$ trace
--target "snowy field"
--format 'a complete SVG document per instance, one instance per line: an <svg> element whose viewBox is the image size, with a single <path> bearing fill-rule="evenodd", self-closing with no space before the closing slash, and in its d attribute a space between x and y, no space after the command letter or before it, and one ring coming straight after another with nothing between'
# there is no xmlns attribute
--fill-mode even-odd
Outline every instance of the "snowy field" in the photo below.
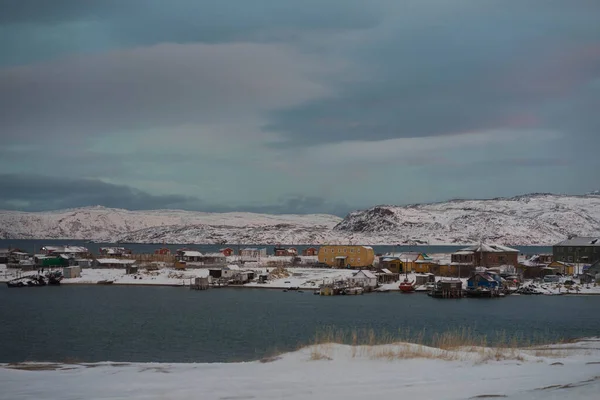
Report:
<svg viewBox="0 0 600 400"><path fill-rule="evenodd" d="M0 365L1 398L16 400L21 399L158 399L325 399L329 400L406 398L411 399L469 399L502 398L517 400L597 399L600 392L600 339L589 339L580 342L525 350L469 349L445 351L415 345L401 344L369 347L363 346L322 345L302 349L296 352L255 362L223 364L108 363L88 364L33 364Z"/></svg>

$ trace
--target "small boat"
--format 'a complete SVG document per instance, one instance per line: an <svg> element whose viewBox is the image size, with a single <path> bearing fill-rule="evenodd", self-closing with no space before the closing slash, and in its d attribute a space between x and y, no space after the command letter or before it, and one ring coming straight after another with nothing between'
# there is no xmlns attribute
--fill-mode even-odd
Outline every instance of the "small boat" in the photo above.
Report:
<svg viewBox="0 0 600 400"><path fill-rule="evenodd" d="M402 292L407 293L413 292L415 291L414 282L412 282L408 281L408 278L405 278L403 282L400 283L399 288Z"/></svg>
<svg viewBox="0 0 600 400"><path fill-rule="evenodd" d="M44 277L40 275L29 275L24 277L16 278L5 283L8 285L6 286L11 288L20 287L35 287L46 286L46 282Z"/></svg>
<svg viewBox="0 0 600 400"><path fill-rule="evenodd" d="M106 285L113 284L114 281L108 280L100 280L102 281L98 281L97 284L102 285Z"/></svg>

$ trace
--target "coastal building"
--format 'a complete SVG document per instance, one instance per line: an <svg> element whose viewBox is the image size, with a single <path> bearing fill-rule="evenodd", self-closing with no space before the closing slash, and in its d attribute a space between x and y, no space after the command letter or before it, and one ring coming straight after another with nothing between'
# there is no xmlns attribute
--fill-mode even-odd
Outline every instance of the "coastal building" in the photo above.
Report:
<svg viewBox="0 0 600 400"><path fill-rule="evenodd" d="M515 267L519 266L518 262L519 250L505 246L493 244L481 244L464 248L452 254L451 259L451 265L469 267L484 267L488 268L509 265Z"/></svg>
<svg viewBox="0 0 600 400"><path fill-rule="evenodd" d="M365 270L360 270L354 274L350 279L349 277L349 282L354 285L359 286L366 288L375 288L378 283L378 279L376 275L369 271Z"/></svg>
<svg viewBox="0 0 600 400"><path fill-rule="evenodd" d="M363 268L372 266L375 259L375 255L372 247L367 246L347 245L329 245L320 247L318 254L318 258L319 262L335 268Z"/></svg>
<svg viewBox="0 0 600 400"><path fill-rule="evenodd" d="M92 262L92 267L97 268L126 268L133 265L137 262L136 260L116 258L98 258Z"/></svg>
<svg viewBox="0 0 600 400"><path fill-rule="evenodd" d="M101 247L99 250L100 254L104 256L113 257L124 257L128 256L132 254L132 251L123 247Z"/></svg>
<svg viewBox="0 0 600 400"><path fill-rule="evenodd" d="M404 253L387 253L379 258L380 267L389 269L392 271L400 273L403 272L410 271L418 273L431 273L435 266L439 266L439 260L435 260L425 253L415 252L406 252Z"/></svg>
<svg viewBox="0 0 600 400"><path fill-rule="evenodd" d="M302 253L303 256L317 256L318 252L318 249L314 247L308 247L303 250Z"/></svg>
<svg viewBox="0 0 600 400"><path fill-rule="evenodd" d="M40 251L45 255L58 255L63 254L72 257L82 257L89 254L89 250L85 247L81 246L71 246L68 245L64 246L43 246Z"/></svg>
<svg viewBox="0 0 600 400"><path fill-rule="evenodd" d="M234 249L230 248L223 248L219 250L224 256L229 257L233 255L234 253Z"/></svg>
<svg viewBox="0 0 600 400"><path fill-rule="evenodd" d="M240 250L239 254L241 258L242 261L247 262L251 262L258 261L262 258L266 258L267 254L267 249L265 248L260 249L256 248L245 248Z"/></svg>
<svg viewBox="0 0 600 400"><path fill-rule="evenodd" d="M169 248L163 247L164 248L156 249L154 252L155 255L169 255L171 254L171 250Z"/></svg>
<svg viewBox="0 0 600 400"><path fill-rule="evenodd" d="M553 246L553 254L554 260L572 263L592 264L600 260L600 237L574 237L561 242Z"/></svg>
<svg viewBox="0 0 600 400"><path fill-rule="evenodd" d="M283 247L279 246L275 246L273 252L274 250L274 256L278 257L287 256L288 256L288 250Z"/></svg>
<svg viewBox="0 0 600 400"><path fill-rule="evenodd" d="M181 250L177 250L176 257L177 261L190 262L202 262L204 256L201 252L193 250L183 249L179 249Z"/></svg>

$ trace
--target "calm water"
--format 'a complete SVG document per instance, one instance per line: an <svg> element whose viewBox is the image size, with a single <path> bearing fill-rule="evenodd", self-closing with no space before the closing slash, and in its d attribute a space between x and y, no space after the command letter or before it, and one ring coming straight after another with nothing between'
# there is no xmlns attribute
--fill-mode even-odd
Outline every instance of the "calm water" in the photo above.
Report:
<svg viewBox="0 0 600 400"><path fill-rule="evenodd" d="M80 240L23 240L11 239L9 240L0 240L0 248L6 248L10 247L17 248L31 253L40 251L41 247L45 245L79 245L87 247L90 251L97 254L100 247L116 246L117 244L111 243L90 243ZM167 247L174 251L180 248L185 247L203 252L216 252L221 248L226 247L230 247L235 249L247 247L266 247L269 254L273 253L273 245L249 245L251 246L234 244L223 245L199 244L172 244L168 245L154 244L133 244L119 244L130 249L135 253L152 253L156 249L160 247ZM393 251L419 251L427 253L450 253L466 246L373 246L375 253L380 254ZM552 246L513 246L525 254L529 254L552 253ZM310 245L293 245L301 251Z"/></svg>
<svg viewBox="0 0 600 400"><path fill-rule="evenodd" d="M222 362L254 360L277 351L290 351L310 341L318 330L326 326L334 326L338 329L370 329L393 332L403 328L430 333L467 328L478 334L492 335L497 331L505 331L509 335L521 334L527 337L570 338L600 335L600 319L597 312L600 305L600 296L519 296L496 299L439 300L420 294L405 295L398 293L376 294L357 296L321 297L306 293L243 289L214 289L198 292L182 288L162 287L65 286L59 287L12 289L0 286L0 342L0 362L37 361L87 361Z"/></svg>

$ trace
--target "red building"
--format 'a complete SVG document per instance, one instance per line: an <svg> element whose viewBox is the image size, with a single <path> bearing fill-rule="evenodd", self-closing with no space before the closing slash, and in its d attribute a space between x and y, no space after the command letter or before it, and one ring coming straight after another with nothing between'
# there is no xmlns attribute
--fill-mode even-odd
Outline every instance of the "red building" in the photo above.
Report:
<svg viewBox="0 0 600 400"><path fill-rule="evenodd" d="M166 248L162 247L164 248L156 249L154 252L154 254L159 255L170 255L171 253L170 249Z"/></svg>
<svg viewBox="0 0 600 400"><path fill-rule="evenodd" d="M303 250L302 253L303 256L317 256L318 254L318 249L313 247L310 247Z"/></svg>
<svg viewBox="0 0 600 400"><path fill-rule="evenodd" d="M224 249L220 249L220 252L227 257L232 256L234 252L235 251L231 248L222 248Z"/></svg>

